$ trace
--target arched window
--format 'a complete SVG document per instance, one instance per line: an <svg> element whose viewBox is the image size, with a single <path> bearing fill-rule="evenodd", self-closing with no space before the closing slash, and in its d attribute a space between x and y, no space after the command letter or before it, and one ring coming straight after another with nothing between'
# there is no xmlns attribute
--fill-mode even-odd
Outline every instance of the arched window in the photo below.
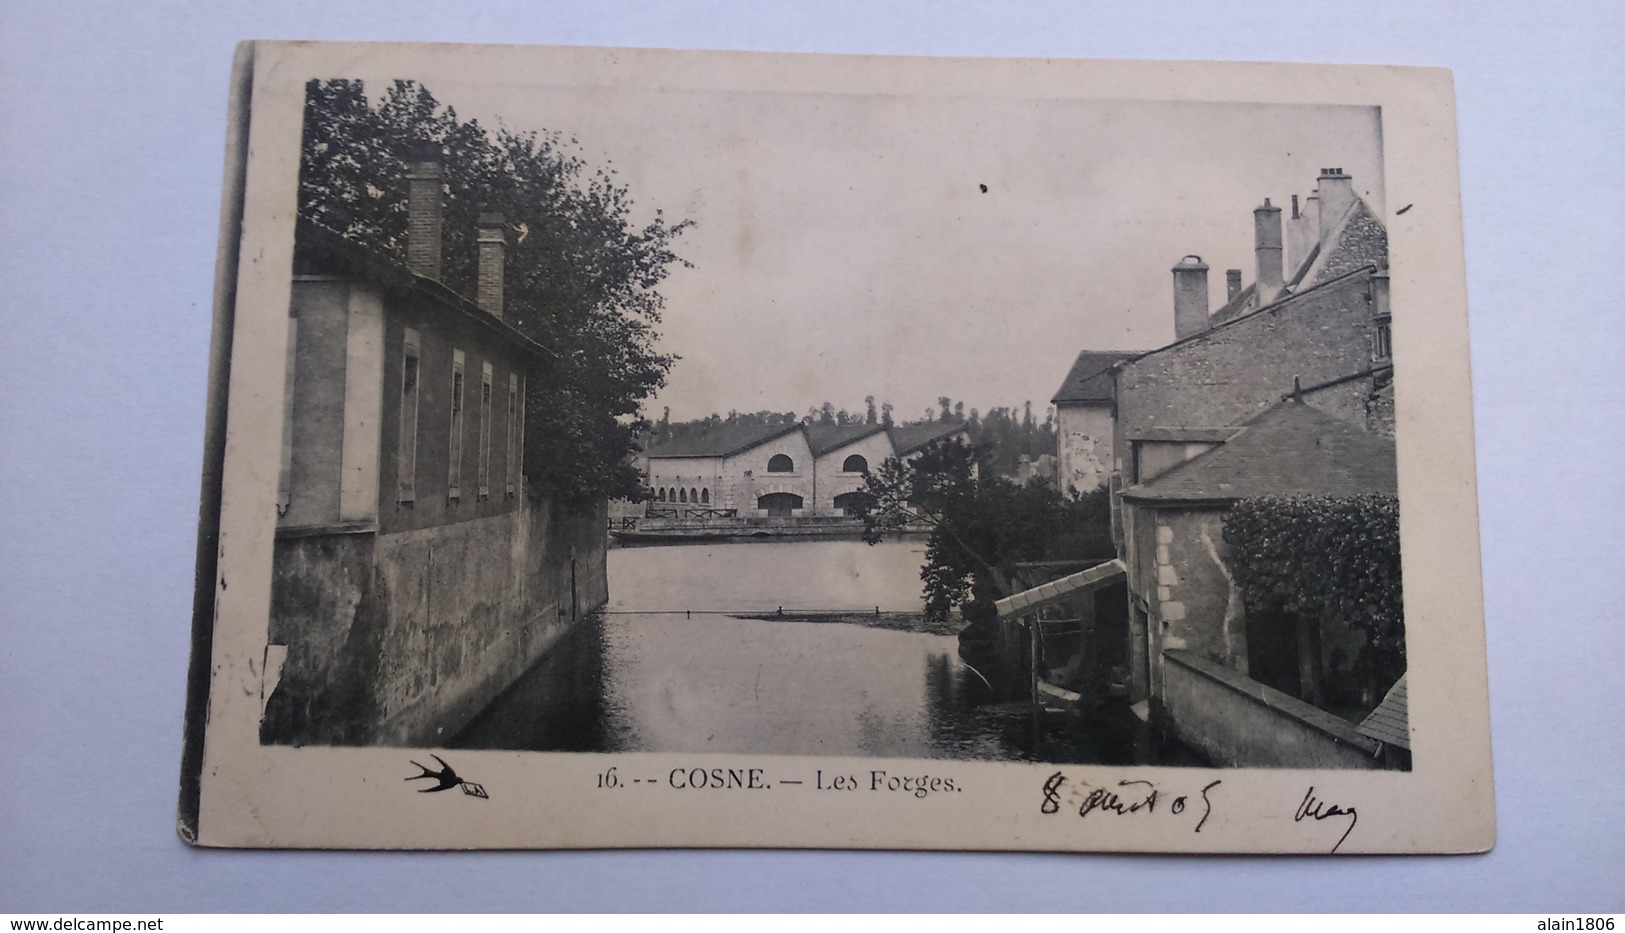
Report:
<svg viewBox="0 0 1625 933"><path fill-rule="evenodd" d="M657 491L657 500L662 502L667 501L666 489L662 488Z"/></svg>
<svg viewBox="0 0 1625 933"><path fill-rule="evenodd" d="M710 502L709 488L702 488L700 492L700 500L702 504L709 504Z"/></svg>
<svg viewBox="0 0 1625 933"><path fill-rule="evenodd" d="M690 488L688 495L688 501L692 503L698 503L700 500L698 493L694 488Z"/></svg>
<svg viewBox="0 0 1625 933"><path fill-rule="evenodd" d="M688 502L688 498L687 491L680 488L678 491L678 497L680 502L684 503Z"/></svg>
<svg viewBox="0 0 1625 933"><path fill-rule="evenodd" d="M777 454L770 458L767 468L768 472L777 473L788 473L794 471L794 467L793 460L788 456L784 454Z"/></svg>
<svg viewBox="0 0 1625 933"><path fill-rule="evenodd" d="M866 459L860 455L855 454L847 457L844 461L842 467L842 472L855 473L861 473L867 471L868 468Z"/></svg>

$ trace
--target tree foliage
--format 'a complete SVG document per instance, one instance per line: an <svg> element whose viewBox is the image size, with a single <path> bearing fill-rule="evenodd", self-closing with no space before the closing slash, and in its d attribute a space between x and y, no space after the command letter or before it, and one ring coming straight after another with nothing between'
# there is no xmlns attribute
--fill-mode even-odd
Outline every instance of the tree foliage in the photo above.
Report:
<svg viewBox="0 0 1625 933"><path fill-rule="evenodd" d="M1404 625L1397 496L1374 495L1354 497L1265 497L1241 500L1226 514L1224 536L1230 551L1230 566L1249 606L1272 606L1327 624L1344 624L1365 634L1367 647L1363 657L1352 659L1351 674L1382 689L1391 684L1405 671Z"/></svg>
<svg viewBox="0 0 1625 933"><path fill-rule="evenodd" d="M555 353L557 360L527 381L526 471L551 493L568 502L640 495L641 483L630 461L641 403L663 384L675 358L656 349L663 299L656 289L674 266L688 266L672 248L690 221L670 222L659 212L641 227L632 220L632 199L609 167L591 167L579 153L577 139L499 127L494 133L474 120L464 121L413 81L394 81L380 102L369 99L360 80L326 80L307 85L299 201L300 216L404 263L407 213L404 152L416 141L438 143L444 162L443 282L460 293L473 295L477 262L474 236L480 211L502 211L509 226L505 319Z"/></svg>
<svg viewBox="0 0 1625 933"><path fill-rule="evenodd" d="M928 622L944 622L953 608L960 608L967 623L991 617L993 601L1011 594L1019 563L1112 557L1114 553L1109 530L1108 504L1104 493L1069 500L1043 481L1019 485L1006 478L982 474L974 468L981 451L956 440L931 444L914 460L889 458L865 476L865 489L854 511L864 520L864 539L873 545L892 532L923 525L931 528L922 575Z"/></svg>

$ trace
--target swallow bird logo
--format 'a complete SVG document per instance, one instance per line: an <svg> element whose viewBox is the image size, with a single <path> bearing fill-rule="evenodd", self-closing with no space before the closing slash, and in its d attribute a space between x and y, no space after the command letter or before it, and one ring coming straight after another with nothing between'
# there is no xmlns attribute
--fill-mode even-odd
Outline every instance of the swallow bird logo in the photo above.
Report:
<svg viewBox="0 0 1625 933"><path fill-rule="evenodd" d="M421 773L407 777L406 781L432 779L437 782L435 786L419 788L419 793L430 793L443 791L460 786L464 794L482 799L489 799L489 795L480 784L468 781L460 777L453 768L437 755L430 754L440 765L440 770L430 769L416 761L409 762L420 769Z"/></svg>

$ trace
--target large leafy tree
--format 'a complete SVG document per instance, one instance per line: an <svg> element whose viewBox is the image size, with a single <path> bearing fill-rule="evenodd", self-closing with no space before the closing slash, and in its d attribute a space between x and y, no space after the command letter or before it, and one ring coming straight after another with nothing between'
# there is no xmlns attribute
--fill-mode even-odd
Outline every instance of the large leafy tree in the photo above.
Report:
<svg viewBox="0 0 1625 933"><path fill-rule="evenodd" d="M641 479L630 461L637 432L648 425L639 418L640 406L663 382L676 358L658 351L656 330L664 304L657 287L674 266L687 266L672 247L690 221L670 222L659 212L641 227L632 220L630 196L608 167L591 167L578 153L576 138L503 128L490 131L475 120L464 121L414 81L395 81L380 101L371 100L359 80L310 81L306 97L299 206L301 216L381 253L405 259L407 150L421 140L441 146L446 190L442 281L463 294L473 295L477 256L473 239L479 212L502 211L510 227L504 317L556 354L556 361L530 377L525 438L528 472L547 491L570 503L641 495Z"/></svg>
<svg viewBox="0 0 1625 933"><path fill-rule="evenodd" d="M975 470L981 451L960 441L934 443L911 460L889 458L865 476L865 489L855 509L864 521L864 539L873 544L897 530L925 526L931 528L922 575L927 620L944 622L956 606L969 624L987 623L993 615L993 602L1014 590L1020 563L1113 557L1108 506L1105 491L1077 498L1065 498L1052 486L1039 480L1023 485Z"/></svg>

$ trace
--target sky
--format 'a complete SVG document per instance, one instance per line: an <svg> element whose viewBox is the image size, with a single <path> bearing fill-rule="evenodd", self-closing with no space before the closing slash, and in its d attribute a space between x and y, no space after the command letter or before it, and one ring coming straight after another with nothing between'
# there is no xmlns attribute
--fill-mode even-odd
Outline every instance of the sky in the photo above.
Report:
<svg viewBox="0 0 1625 933"><path fill-rule="evenodd" d="M462 117L573 136L587 160L611 167L632 195L639 221L660 208L668 218L694 220L675 247L695 268L675 270L660 289L667 302L660 347L682 358L646 414L682 420L735 409L804 412L823 403L862 412L866 394L894 404L899 420L917 418L943 394L982 411L1031 401L1041 413L1081 349L1152 349L1174 336L1170 266L1189 253L1208 263L1211 307L1223 304L1227 267L1253 277L1252 210L1266 197L1289 210L1291 194L1309 195L1321 166L1340 166L1381 216L1384 210L1379 112L1361 107L681 89L627 90L570 82L552 86L460 82L455 75L425 75L422 82ZM361 73L375 94L386 83Z"/></svg>

